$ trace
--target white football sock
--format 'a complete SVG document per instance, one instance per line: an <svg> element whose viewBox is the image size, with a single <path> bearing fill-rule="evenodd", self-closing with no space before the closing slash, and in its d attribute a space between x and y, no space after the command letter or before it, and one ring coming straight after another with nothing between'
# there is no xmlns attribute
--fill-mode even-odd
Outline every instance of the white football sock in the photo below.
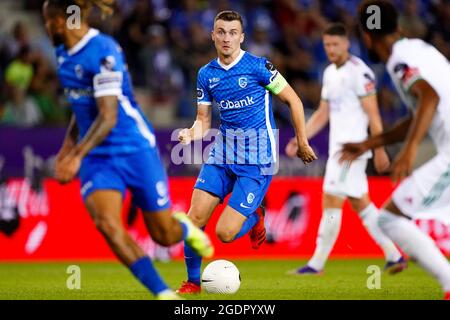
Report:
<svg viewBox="0 0 450 320"><path fill-rule="evenodd" d="M361 218L365 227L370 235L381 248L383 250L385 257L387 261L396 262L401 258L401 254L396 247L392 241L382 232L378 225L379 210L375 206L372 202L365 209L359 212L359 215Z"/></svg>
<svg viewBox="0 0 450 320"><path fill-rule="evenodd" d="M396 243L409 255L417 261L419 265L423 267L427 271L437 279L445 291L450 291L450 263L441 252L430 237L419 229L415 223L407 218L396 215L386 210L382 210L378 220L378 224L383 232Z"/></svg>
<svg viewBox="0 0 450 320"><path fill-rule="evenodd" d="M320 224L316 241L316 246L315 251L313 257L309 261L307 265L317 270L322 270L334 245L339 233L341 225L342 215L342 209L333 208L331 209L325 209L322 216Z"/></svg>

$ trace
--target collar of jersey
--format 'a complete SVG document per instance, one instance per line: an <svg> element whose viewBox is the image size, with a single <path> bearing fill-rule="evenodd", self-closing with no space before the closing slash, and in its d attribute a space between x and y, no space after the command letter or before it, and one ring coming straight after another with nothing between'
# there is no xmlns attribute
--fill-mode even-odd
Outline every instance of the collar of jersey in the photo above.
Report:
<svg viewBox="0 0 450 320"><path fill-rule="evenodd" d="M242 50L241 51L237 58L231 63L229 65L225 65L221 63L219 58L217 58L217 62L219 66L228 71L230 69L234 66L241 60L244 55L246 51Z"/></svg>
<svg viewBox="0 0 450 320"><path fill-rule="evenodd" d="M92 28L90 28L86 34L85 34L81 40L70 49L67 52L69 56L71 56L77 53L83 48L86 46L86 45L91 39L99 34L99 30Z"/></svg>

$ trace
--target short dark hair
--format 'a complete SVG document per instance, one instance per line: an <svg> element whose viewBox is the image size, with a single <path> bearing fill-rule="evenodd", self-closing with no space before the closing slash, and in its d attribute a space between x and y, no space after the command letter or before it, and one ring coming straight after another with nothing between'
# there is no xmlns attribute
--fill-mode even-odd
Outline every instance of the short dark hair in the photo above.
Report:
<svg viewBox="0 0 450 320"><path fill-rule="evenodd" d="M81 8L82 16L84 17L88 16L89 12L92 7L97 7L101 10L102 16L108 16L114 13L113 7L116 0L46 0L46 2L50 8L57 9L61 14L67 15L67 9L69 6L76 5Z"/></svg>
<svg viewBox="0 0 450 320"><path fill-rule="evenodd" d="M232 21L236 21L236 20L240 22L242 28L243 30L243 21L242 17L239 13L235 11L227 10L228 11L223 11L218 13L215 18L214 21L215 23L217 20Z"/></svg>
<svg viewBox="0 0 450 320"><path fill-rule="evenodd" d="M333 23L329 25L326 28L323 33L325 35L337 36L348 37L348 33L347 29L343 23Z"/></svg>
<svg viewBox="0 0 450 320"><path fill-rule="evenodd" d="M360 26L362 30L372 35L383 36L395 33L398 29L398 12L394 5L388 1L382 0L369 0L364 2L359 6L358 14ZM368 23L373 13L368 13L367 10L371 6L375 6L379 8L380 16L380 28L370 28Z"/></svg>

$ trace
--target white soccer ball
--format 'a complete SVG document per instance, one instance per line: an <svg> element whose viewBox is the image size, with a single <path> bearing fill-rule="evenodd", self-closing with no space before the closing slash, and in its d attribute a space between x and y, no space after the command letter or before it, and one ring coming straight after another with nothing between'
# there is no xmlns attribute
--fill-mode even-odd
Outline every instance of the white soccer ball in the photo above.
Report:
<svg viewBox="0 0 450 320"><path fill-rule="evenodd" d="M202 285L204 289L207 293L232 294L236 293L239 289L241 280L240 273L238 269L232 262L225 260L215 260L207 265L203 272L201 280Z"/></svg>

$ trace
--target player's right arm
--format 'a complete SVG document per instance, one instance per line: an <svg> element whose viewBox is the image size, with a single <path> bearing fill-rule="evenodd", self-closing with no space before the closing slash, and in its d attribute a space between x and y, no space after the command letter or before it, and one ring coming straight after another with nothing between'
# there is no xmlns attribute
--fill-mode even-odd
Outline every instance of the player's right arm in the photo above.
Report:
<svg viewBox="0 0 450 320"><path fill-rule="evenodd" d="M416 111L411 121L406 137L404 146L395 159L392 166L392 179L395 181L399 181L408 176L412 173L414 163L419 145L425 136L432 122L440 100L439 96L432 86L425 79L419 79L410 87L410 92L415 98L417 102Z"/></svg>
<svg viewBox="0 0 450 320"><path fill-rule="evenodd" d="M322 99L317 110L315 111L309 119L306 124L306 135L308 140L315 136L315 135L325 127L329 120L329 108L327 100ZM286 147L285 152L290 157L295 157L298 149L298 143L296 137L292 137Z"/></svg>
<svg viewBox="0 0 450 320"><path fill-rule="evenodd" d="M183 144L189 144L193 140L198 140L203 138L211 127L212 111L211 107L212 103L212 97L211 97L207 83L207 80L204 74L204 68L199 70L197 80L197 114L196 119L192 127L183 129L179 132L178 137L179 141Z"/></svg>
<svg viewBox="0 0 450 320"><path fill-rule="evenodd" d="M380 134L372 136L366 140L362 142L356 143L348 143L344 144L340 161L351 161L357 159L361 155L369 150L388 145L404 141L406 137L407 133L412 122L412 116L408 116L397 123L390 129Z"/></svg>
<svg viewBox="0 0 450 320"><path fill-rule="evenodd" d="M182 144L189 144L193 140L198 140L203 138L208 130L211 128L211 121L212 117L211 106L209 105L199 103L198 106L196 119L192 127L183 129L180 131L178 136L179 140Z"/></svg>
<svg viewBox="0 0 450 320"><path fill-rule="evenodd" d="M56 161L57 163L64 158L64 156L68 154L76 144L77 142L79 132L78 131L78 127L76 123L76 118L74 114L71 117L67 131L62 145L56 157Z"/></svg>

